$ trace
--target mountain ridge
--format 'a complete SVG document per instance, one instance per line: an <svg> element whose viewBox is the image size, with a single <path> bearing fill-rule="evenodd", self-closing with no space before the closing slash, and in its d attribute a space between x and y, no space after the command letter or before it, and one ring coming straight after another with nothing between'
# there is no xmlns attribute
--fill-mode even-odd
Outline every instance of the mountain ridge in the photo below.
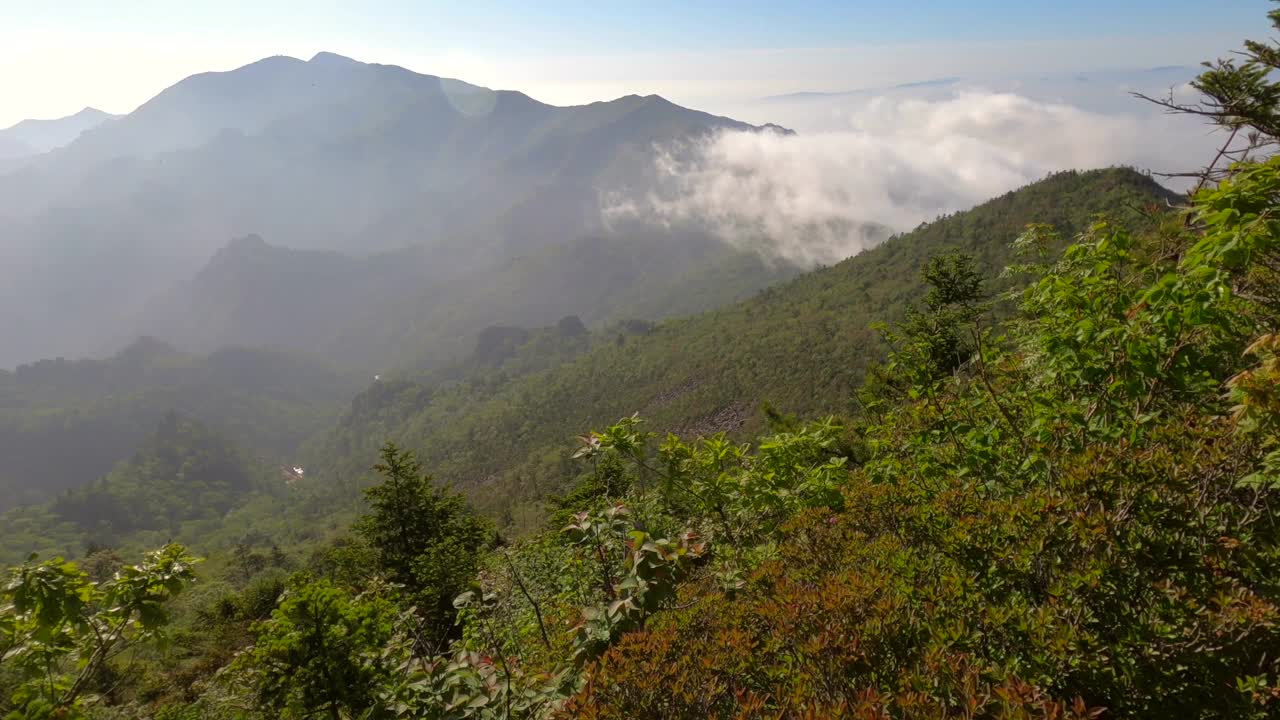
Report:
<svg viewBox="0 0 1280 720"><path fill-rule="evenodd" d="M1173 195L1148 177L1129 168L1058 173L968 210L944 216L841 262L771 286L739 302L664 322L640 334L598 333L590 350L550 368L522 376L512 368L499 368L487 377L443 389L410 382L377 393L378 403L363 402L359 421L347 422L308 443L308 463L344 477L360 476L362 467L347 462L335 448L364 448L366 455L387 437L418 452L438 478L472 491L477 505L496 515L512 512L511 498L557 493L567 458L550 448L571 449L573 435L640 411L654 431L708 435L720 431L750 434L763 428L762 404L769 403L780 413L807 416L847 413L867 371L884 355L884 341L872 327L875 322L896 322L924 291L919 274L932 255L955 250L973 255L981 273L993 279L1013 260L1011 244L1030 221L1054 225L1067 237L1085 229L1101 212L1124 224L1147 225ZM995 279L992 290L1009 289L1008 281Z"/></svg>
<svg viewBox="0 0 1280 720"><path fill-rule="evenodd" d="M121 116L109 113L87 106L76 113L59 118L45 119L24 119L6 128L0 129L0 158L14 167L32 157L64 146L73 142L83 133ZM6 172L6 166L0 166L0 173Z"/></svg>
<svg viewBox="0 0 1280 720"><path fill-rule="evenodd" d="M278 55L230 70L192 75L165 89L130 114L86 132L75 141L0 177L0 230L13 239L6 251L35 271L0 277L0 303L13 307L20 297L45 305L60 323L40 323L15 311L0 315L0 331L12 340L0 358L0 367L40 357L95 355L110 351L146 329L134 324L140 313L173 285L192 277L227 239L257 234L280 246L364 256L414 246L431 255L429 282L452 274L473 273L550 245L610 232L601 214L600 193L605 187L640 193L650 180L654 146L685 141L721 130L761 130L765 128L679 106L657 96L632 96L580 106L554 107L515 91L491 89L393 66L363 63L331 53L319 53L309 61ZM109 296L115 300L108 311L98 299Z"/></svg>

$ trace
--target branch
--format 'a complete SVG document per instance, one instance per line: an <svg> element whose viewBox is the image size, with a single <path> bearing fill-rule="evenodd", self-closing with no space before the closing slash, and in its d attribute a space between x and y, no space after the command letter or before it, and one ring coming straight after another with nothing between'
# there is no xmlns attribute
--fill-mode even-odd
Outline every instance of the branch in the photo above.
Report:
<svg viewBox="0 0 1280 720"><path fill-rule="evenodd" d="M1215 169L1218 164L1226 153L1237 136L1240 128L1235 126L1232 130L1225 143L1222 145L1197 184L1193 193L1202 189Z"/></svg>
<svg viewBox="0 0 1280 720"><path fill-rule="evenodd" d="M984 386L1000 414L1008 425L1011 433L1018 438L1019 444L1023 451L1027 451L1026 441L1013 417L1000 400L989 379L986 368L984 347L982 341L982 332L981 327L975 320L975 327L971 330L977 346L979 365L979 376Z"/></svg>
<svg viewBox="0 0 1280 720"><path fill-rule="evenodd" d="M551 647L545 626L539 604L532 596L523 582L515 566L510 557L506 552L500 553L508 565L509 571L518 588L533 608L538 624L543 643L546 648L550 651Z"/></svg>

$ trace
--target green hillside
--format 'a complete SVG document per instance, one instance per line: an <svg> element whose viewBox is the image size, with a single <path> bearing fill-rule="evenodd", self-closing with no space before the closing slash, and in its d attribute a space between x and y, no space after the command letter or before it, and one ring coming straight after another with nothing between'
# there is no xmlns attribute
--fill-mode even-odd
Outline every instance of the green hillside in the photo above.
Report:
<svg viewBox="0 0 1280 720"><path fill-rule="evenodd" d="M169 413L176 411L209 426L242 447L282 464L292 461L301 441L329 426L358 387L354 378L322 361L274 351L228 347L203 356L183 353L161 342L144 338L105 360L45 360L0 373L0 453L6 460L0 468L0 511L21 503L50 499L55 493L97 480L130 455Z"/></svg>
<svg viewBox="0 0 1280 720"><path fill-rule="evenodd" d="M724 431L751 434L764 426L761 404L768 401L780 412L809 416L850 411L868 367L882 358L886 349L872 324L895 321L923 291L920 273L930 256L953 250L973 254L982 273L994 277L1011 259L1011 243L1031 221L1052 224L1068 237L1102 215L1140 227L1163 208L1170 195L1149 178L1126 168L1058 174L967 211L939 219L834 266L814 271L723 309L660 324L641 335L597 332L590 351L563 365L530 374L499 370L474 374L468 382L440 387L433 383L401 382L370 387L334 431L309 443L308 463L345 479L360 475L380 443L390 437L415 450L438 477L474 492L477 503L490 512L501 516L520 504L561 489L569 473L565 449L580 430L637 411L646 417L654 429L702 436Z"/></svg>
<svg viewBox="0 0 1280 720"><path fill-rule="evenodd" d="M48 363L0 377L14 419L54 417L31 434L70 452L82 438L57 434L65 408L118 408L118 397L186 397L225 426L166 410L135 452L97 480L0 515L6 539L69 555L18 558L0 583L0 716L8 720L855 720L1274 720L1280 711L1280 201L1280 43L1268 41L1206 68L1193 84L1204 102L1174 110L1208 118L1231 135L1198 186L1181 204L1149 178L1126 168L1063 173L893 238L875 249L721 309L654 325L622 311L592 328L575 314L529 326L488 323L457 362L416 374L378 376L296 453L307 469L261 461L296 422L333 406L322 366L249 351L199 358L144 340L110 362ZM24 450L23 436L10 427L9 452Z"/></svg>
<svg viewBox="0 0 1280 720"><path fill-rule="evenodd" d="M274 466L241 450L235 444L196 421L172 411L166 414L131 454L106 473L83 484L59 493L51 502L14 508L0 516L7 529L0 537L0 556L15 563L32 551L79 556L98 548L141 549L172 539L211 548L216 547L212 535L228 525L227 512L246 505L272 505L287 493L288 470Z"/></svg>
<svg viewBox="0 0 1280 720"><path fill-rule="evenodd" d="M388 438L414 449L440 480L466 491L480 510L517 535L540 526L545 498L569 488L581 470L569 458L573 437L587 428L639 411L655 430L694 437L724 431L746 438L765 428L765 402L782 415L850 414L867 369L884 357L886 346L873 324L901 320L905 308L922 294L920 272L930 256L955 249L973 254L982 273L993 278L1011 261L1010 243L1032 220L1043 219L1068 234L1080 230L1101 213L1140 227L1168 196L1155 183L1131 170L1059 174L963 213L939 219L838 265L814 271L722 309L664 323L619 320L592 332L572 316L539 331L494 325L475 336L473 352L458 363L412 378L387 376L351 398L355 380L319 362L276 352L230 349L204 356L183 354L155 340L143 340L105 361L45 361L0 375L4 398L0 437L10 459L3 471L9 506L39 503L9 517L1 548L14 559L35 548L78 554L86 543L138 547L163 528L202 549L227 548L245 537L301 549L346 526L359 510L358 489L368 483L370 462ZM147 525L128 520L97 525L75 522L75 507L127 507L136 501L117 487L102 490L117 464L137 454L173 410L207 427L251 455L260 476L297 463L308 473L288 494L289 513L251 488L205 500L220 510L146 511ZM514 278L552 271L563 285L600 254L593 252L511 266ZM717 277L691 252L688 272L647 276L689 290L704 274L716 295L751 273ZM629 290L605 277L577 284L583 296ZM645 293L678 305L690 294ZM240 244L256 252L271 248L247 241ZM76 489L93 484L101 496Z"/></svg>
<svg viewBox="0 0 1280 720"><path fill-rule="evenodd" d="M754 253L734 249L717 239L695 231L661 232L634 224L607 234L587 235L515 254L477 270L456 272L440 278L447 261L431 248L413 247L366 257L277 247L254 235L239 239L220 250L196 277L153 302L145 320L147 331L191 349L213 349L229 344L289 348L376 372L397 366L430 372L464 358L481 328L496 324L543 326L572 313L594 328L629 316L658 319L704 311L744 299L765 286L796 276L801 270L790 263L768 263Z"/></svg>
<svg viewBox="0 0 1280 720"><path fill-rule="evenodd" d="M771 430L745 443L695 430L666 438L629 416L557 447L576 450L563 467L575 480L538 530L517 539L501 536L403 449L387 444L350 530L295 555L242 543L203 571L213 581L178 596L197 577L185 548L169 543L134 566L104 551L76 563L31 560L12 573L6 591L4 709L34 718L52 708L75 718L134 716L243 720L281 717L481 719L886 718L1271 718L1280 689L1280 540L1273 507L1280 488L1280 337L1280 231L1264 218L1276 208L1280 161L1271 159L1197 195L1194 212L1087 224L1067 244L1044 224L1023 235L1019 290L997 303L1010 278L984 272L976 254L944 251L921 263L921 287L883 290L913 299L887 330L886 367L856 391L860 408L844 418L800 422L774 417ZM532 333L499 328L477 350L515 378L490 390L494 398L618 352L643 359L646 345L696 318L598 344L562 366L520 375L530 352L573 351L584 336L574 321ZM396 422L486 387L479 378L431 388L395 380L380 381L357 398L343 427ZM847 265L814 273L748 304L790 318L788 295L822 297L824 273L859 278ZM1069 188L1096 182L1129 202L1150 187L1130 173L1068 175ZM121 467L142 477L164 452ZM203 444L178 427L197 459ZM1017 193L983 208L1016 206Z"/></svg>

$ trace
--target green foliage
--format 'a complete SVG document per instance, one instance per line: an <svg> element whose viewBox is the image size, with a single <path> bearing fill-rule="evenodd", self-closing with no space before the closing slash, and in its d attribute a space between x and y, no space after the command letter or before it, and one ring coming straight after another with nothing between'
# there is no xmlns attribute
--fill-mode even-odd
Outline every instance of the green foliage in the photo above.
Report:
<svg viewBox="0 0 1280 720"><path fill-rule="evenodd" d="M17 530L29 522L37 528L36 537L19 532L6 532L0 539L0 557L19 558L32 550L61 550L68 555L99 546L143 548L170 537L202 544L202 550L210 549L208 525L224 525L229 511L255 503L265 505L286 494L287 488L278 475L221 436L192 420L170 412L130 458L119 463L110 473L78 488L62 492L49 504L16 508L0 516ZM264 560L246 548L239 558L243 563Z"/></svg>
<svg viewBox="0 0 1280 720"><path fill-rule="evenodd" d="M715 313L630 331L585 334L581 321L535 331L497 329L483 337L472 369L437 370L420 379L373 382L332 434L307 449L308 480L290 489L288 505L235 508L225 521L295 528L311 562L280 594L293 561L270 537L243 538L204 593L187 600L174 659L130 652L146 667L116 693L114 713L161 711L159 717L631 718L636 717L1272 717L1280 705L1280 539L1273 510L1280 477L1276 198L1280 196L1279 162L1239 166L1229 180L1198 194L1189 220L1140 209L1166 197L1146 179L1123 170L1062 174ZM508 528L537 528L536 499L547 496L552 524L512 541L498 540L462 498L425 475L419 457L481 501ZM423 449L416 456L388 442L353 536L340 535L353 515L364 462L388 436ZM571 432L619 415L624 419L583 436L576 452L563 449ZM87 583L75 569L49 577L50 588ZM200 483L220 513L223 486ZM873 319L892 324L881 338L866 330ZM1029 248L1039 256L997 275ZM103 686L124 660L97 670ZM147 485L187 470L166 466ZM772 400L762 418L743 409ZM267 518L271 507L285 507L290 519ZM174 504L198 505L171 487ZM747 442L767 421L772 432Z"/></svg>
<svg viewBox="0 0 1280 720"><path fill-rule="evenodd" d="M1280 391L1280 335L1270 334L1262 336L1247 349L1246 354L1262 359L1257 365L1242 371L1228 381L1232 399L1238 403L1233 409L1234 418L1243 435L1258 437L1263 449L1269 451L1259 471L1241 480L1243 486L1267 486L1274 490L1280 490Z"/></svg>
<svg viewBox="0 0 1280 720"><path fill-rule="evenodd" d="M389 580L402 586L409 595L425 625L425 632L434 643L443 642L451 633L454 617L453 598L469 584L477 568L479 553L491 543L492 533L489 524L475 514L460 495L435 486L412 455L390 443L381 450L382 462L375 467L385 481L364 491L371 510L356 524L356 530L375 552L381 569Z"/></svg>
<svg viewBox="0 0 1280 720"><path fill-rule="evenodd" d="M976 316L955 324L978 342L952 371L938 378L933 356L919 352L906 332L891 364L912 389L905 404L860 424L871 456L842 483L845 511L805 510L786 526L777 558L765 561L733 592L710 585L695 608L667 615L614 645L569 707L580 717L804 715L934 717L956 708L991 716L1268 717L1274 715L1280 669L1272 650L1280 640L1280 539L1274 516L1275 488L1257 477L1271 471L1275 436L1258 430L1277 419L1270 384L1251 375L1271 373L1271 335L1254 338L1279 320L1267 298L1236 292L1259 264L1270 263L1275 246L1263 235L1244 257L1231 252L1244 232L1268 233L1246 213L1209 213L1205 205L1249 188L1243 183L1199 195L1196 208L1204 229L1192 235L1175 226L1140 238L1101 223L1090 230L1021 294L1021 314L1000 337L978 330Z"/></svg>
<svg viewBox="0 0 1280 720"><path fill-rule="evenodd" d="M352 378L319 361L272 351L228 348L203 356L187 355L157 341L142 338L112 358L101 360L46 360L0 371L0 454L7 460L0 469L0 512L22 503L49 500L58 492L83 486L106 475L114 466L132 456L175 409L244 448L271 457L281 464L294 461L293 453L305 438L321 430L336 417L355 389Z"/></svg>
<svg viewBox="0 0 1280 720"><path fill-rule="evenodd" d="M659 450L668 470L667 483L695 497L697 510L711 519L716 531L740 546L773 534L780 523L797 511L812 507L841 508L844 499L839 490L845 478L848 459L838 451L843 428L829 417L823 421L806 424L792 432L783 432L762 438L757 452L752 456L750 445L733 443L723 434L700 439L691 446L670 435Z"/></svg>
<svg viewBox="0 0 1280 720"><path fill-rule="evenodd" d="M753 447L712 431L687 444L672 436L659 444L635 414L582 438L575 469L564 456L554 465L557 476L577 478L574 489L551 503L560 532L545 532L476 560L466 570L481 587L466 590L471 576L446 576L437 584L455 587L457 596L435 621L456 617L460 627L450 648L425 639L419 615L405 614L386 650L390 669L374 683L383 710L400 717L543 717L559 711L584 712L596 702L597 675L631 644L656 635L693 609L736 598L753 604L761 573L776 572L791 539L793 517L814 515L826 521L857 511L847 490L863 459L880 447L878 438L863 424L852 437L841 422L781 422L786 411L776 411L779 430ZM383 481L370 496L371 513L357 527L387 578L410 588L436 523L418 520L435 514L434 489L414 458L394 447L384 448ZM531 424L548 409L524 404L545 397L547 379L591 367L579 359L565 368L492 384L424 387L403 383L376 383L359 413L346 421L340 441L351 451L368 443L357 438L362 427L396 428L423 422L424 411L475 412L470 395L491 393L495 403L518 387ZM919 316L953 331L953 356L994 351L981 343L990 332L973 333L983 311L979 266L959 255L914 265L936 289L912 294L924 303ZM426 456L472 458L480 449L532 443L534 437L521 431L487 440L472 428L466 447L430 444ZM634 362L660 362L634 354L663 340L661 331L637 344L599 345L584 357L619 368ZM340 545L324 553L324 566L359 588L372 580L359 572L358 545ZM1042 689L1012 682L990 686L1009 693L1010 708L1035 695L1045 709L1060 706ZM964 364L953 360L932 372L941 403L946 401L949 372ZM596 378L601 390L632 392L630 380ZM434 594L426 605L407 592L402 607L437 607L445 593ZM609 406L574 384L590 407ZM780 326L795 326L795 314L778 315ZM482 468L504 456L500 454L470 467ZM541 433L556 425L525 425ZM808 573L803 562L791 561L797 572ZM776 300L760 299L757 305L771 308ZM695 407L679 400L681 414ZM680 713L650 709L657 716ZM583 686L589 693L570 699Z"/></svg>
<svg viewBox="0 0 1280 720"><path fill-rule="evenodd" d="M388 717L410 720L513 720L546 717L557 708L567 694L566 673L529 675L502 659L495 659L472 651L462 650L450 656L427 659L415 658L411 652L412 642L405 640L390 645L392 656L401 660L400 670L386 687L384 696Z"/></svg>
<svg viewBox="0 0 1280 720"><path fill-rule="evenodd" d="M161 639L170 618L165 605L194 579L193 566L196 561L179 545L169 545L148 555L142 564L122 566L109 581L95 582L74 564L58 558L37 563L33 557L25 564L10 571L0 594L0 650L4 651L0 663L11 676L14 686L0 689L10 694L9 700L0 704L8 719L84 717L109 669L111 659L138 646Z"/></svg>
<svg viewBox="0 0 1280 720"><path fill-rule="evenodd" d="M579 666L598 657L624 634L642 627L647 619L675 598L679 582L684 580L693 561L703 555L704 547L694 532L686 532L676 540L652 537L649 533L631 526L626 520L628 512L625 506L616 505L597 515L584 512L562 530L572 544L587 553L599 566L602 593L608 602L602 606L585 608L576 632L574 660Z"/></svg>
<svg viewBox="0 0 1280 720"><path fill-rule="evenodd" d="M931 268L924 311L912 312L891 335L895 349L874 390L903 389L896 402L869 402L857 425L867 455L842 484L843 510L800 510L784 527L776 552L731 589L709 582L689 608L666 614L614 643L564 710L585 718L676 717L1274 717L1280 700L1280 539L1275 518L1277 453L1277 266L1277 161L1235 166L1226 181L1196 194L1188 223L1168 223L1138 235L1104 221L1092 225L1055 263L1021 266L1034 278L1018 295L1018 312L998 331L989 327L964 262L948 259ZM1235 121L1274 141L1266 120L1276 107L1267 71L1248 75ZM1048 248L1059 241L1042 226L1032 228L1018 246ZM1201 85L1231 82L1210 70ZM1252 42L1251 63L1267 50Z"/></svg>
<svg viewBox="0 0 1280 720"><path fill-rule="evenodd" d="M543 518L529 509L530 500L573 488L578 469L562 449L565 438L638 411L660 432L709 436L722 431L744 440L764 429L764 419L753 411L767 399L779 413L811 417L855 412L854 394L887 346L869 326L902 319L907 305L923 300L927 285L920 278L932 256L954 251L968 253L993 294L1009 289L1015 281L993 277L1014 258L1010 244L1030 221L1042 221L1070 236L1088 227L1100 213L1128 226L1146 227L1170 195L1148 178L1128 169L1057 174L966 212L939 219L838 264L761 291L749 300L697 316L660 323L644 334L623 330L594 333L585 352L560 353L558 344L530 341L505 369L479 375L484 381L440 384L433 379L385 385L349 419L311 445L305 463L335 477L354 477L387 437L413 450L439 479L469 492L479 509L494 517L514 516L517 532L537 530ZM485 491L475 489L482 477Z"/></svg>
<svg viewBox="0 0 1280 720"><path fill-rule="evenodd" d="M592 468L569 493L563 496L553 495L548 500L548 504L554 509L547 523L552 527L564 527L583 508L596 506L603 501L624 496L631 490L632 480L622 459L617 453L591 453ZM580 438L586 442L577 452L578 457L586 457L583 451L588 449L591 436Z"/></svg>
<svg viewBox="0 0 1280 720"><path fill-rule="evenodd" d="M396 612L388 600L368 595L354 596L326 581L302 582L289 590L268 619L254 625L255 645L230 665L231 682L247 687L258 708L281 718L304 718L322 715L335 718L359 717L379 706L376 690L389 672L382 650L391 639Z"/></svg>
<svg viewBox="0 0 1280 720"><path fill-rule="evenodd" d="M896 363L888 369L912 368L915 372L906 376L913 385L925 388L940 378L950 375L974 353L976 342L964 337L963 330L981 316L985 309L983 305L983 279L975 267L971 256L952 253L932 258L920 275L929 287L924 299L925 310L909 308L899 331L883 330L890 341L896 344Z"/></svg>

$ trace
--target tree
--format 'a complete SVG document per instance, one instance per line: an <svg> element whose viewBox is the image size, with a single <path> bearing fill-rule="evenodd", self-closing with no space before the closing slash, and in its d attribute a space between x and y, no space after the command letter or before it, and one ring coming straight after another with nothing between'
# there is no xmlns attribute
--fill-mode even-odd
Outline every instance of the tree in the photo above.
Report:
<svg viewBox="0 0 1280 720"><path fill-rule="evenodd" d="M560 335L567 337L579 337L588 334L588 330L580 318L575 315L569 315L560 319L557 323L557 329Z"/></svg>
<svg viewBox="0 0 1280 720"><path fill-rule="evenodd" d="M1193 172L1169 173L1169 177L1190 177L1199 179L1196 189L1218 182L1232 173L1230 165L1272 153L1280 136L1280 82L1275 81L1274 74L1280 67L1280 45L1246 39L1240 59L1224 59L1203 63L1206 68L1190 85L1202 95L1196 103L1180 102L1172 91L1164 98L1155 98L1135 92L1137 97L1163 107L1172 113L1198 116L1223 129L1227 134L1219 150L1204 169ZM1280 9L1268 13L1273 28L1280 29Z"/></svg>
<svg viewBox="0 0 1280 720"><path fill-rule="evenodd" d="M333 719L359 717L377 706L378 690L389 670L382 661L381 651L393 635L394 606L385 599L367 595L352 596L326 580L305 583L288 592L268 620L255 624L256 644L232 664L232 678L249 687L257 707L285 718L307 718L321 713Z"/></svg>
<svg viewBox="0 0 1280 720"><path fill-rule="evenodd" d="M978 350L979 340L974 333L975 323L986 309L982 277L971 256L959 253L948 253L931 258L920 275L928 286L923 309L909 308L902 326L890 330L884 327L885 333L897 346L890 367L916 385L929 386L954 372Z"/></svg>
<svg viewBox="0 0 1280 720"><path fill-rule="evenodd" d="M488 523L474 513L461 495L435 486L411 452L401 450L392 442L381 449L382 462L374 467L384 478L384 482L365 491L371 510L357 522L356 531L373 547L379 566L389 580L404 587L424 623L427 639L439 644L454 634L454 597L465 590L476 573L480 552L491 543L493 533Z"/></svg>
<svg viewBox="0 0 1280 720"><path fill-rule="evenodd" d="M9 718L83 718L94 684L113 658L141 644L159 639L170 618L164 605L194 580L193 566L197 561L179 545L171 544L148 554L141 564L121 567L111 580L96 583L73 563L57 558L37 563L34 556L26 563L10 571L0 596L0 649L5 669L12 669L21 684L11 693Z"/></svg>

